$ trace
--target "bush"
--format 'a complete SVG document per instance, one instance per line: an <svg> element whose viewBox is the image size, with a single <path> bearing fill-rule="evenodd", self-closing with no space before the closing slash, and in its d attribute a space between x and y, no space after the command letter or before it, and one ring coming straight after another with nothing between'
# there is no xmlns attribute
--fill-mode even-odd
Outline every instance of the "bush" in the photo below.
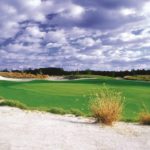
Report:
<svg viewBox="0 0 150 150"><path fill-rule="evenodd" d="M150 113L146 112L142 112L141 114L140 112L139 119L140 124L146 125L150 125Z"/></svg>
<svg viewBox="0 0 150 150"><path fill-rule="evenodd" d="M5 106L16 107L22 109L27 109L27 106L17 101L13 100L3 100L0 102L0 106Z"/></svg>
<svg viewBox="0 0 150 150"><path fill-rule="evenodd" d="M100 122L107 125L112 125L112 123L119 120L122 110L123 106L122 97L121 93L106 87L107 86L104 86L95 93L92 97L92 99L90 105L93 115L96 119L97 122Z"/></svg>

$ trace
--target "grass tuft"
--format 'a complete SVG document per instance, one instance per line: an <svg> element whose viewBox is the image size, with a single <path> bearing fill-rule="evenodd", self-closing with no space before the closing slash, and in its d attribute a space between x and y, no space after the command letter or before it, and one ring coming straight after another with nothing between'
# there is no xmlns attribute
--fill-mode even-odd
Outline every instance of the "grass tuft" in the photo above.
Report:
<svg viewBox="0 0 150 150"><path fill-rule="evenodd" d="M114 122L119 120L121 115L123 106L122 97L121 93L111 89L105 86L102 87L102 88L97 91L94 95L93 99L90 103L90 105L93 115L96 119L97 122L100 122L107 125L112 125L113 123Z"/></svg>
<svg viewBox="0 0 150 150"><path fill-rule="evenodd" d="M150 113L146 112L142 112L141 114L140 112L139 119L140 124L145 125L150 125Z"/></svg>

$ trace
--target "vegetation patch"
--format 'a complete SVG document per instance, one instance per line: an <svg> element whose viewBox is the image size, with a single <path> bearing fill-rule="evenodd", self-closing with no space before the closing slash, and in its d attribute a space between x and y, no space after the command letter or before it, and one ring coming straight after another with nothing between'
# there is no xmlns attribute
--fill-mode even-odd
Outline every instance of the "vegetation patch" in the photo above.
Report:
<svg viewBox="0 0 150 150"><path fill-rule="evenodd" d="M83 116L84 114L84 113L77 109L74 109L66 110L62 108L54 107L47 110L44 108L43 109L41 108L37 109L39 108L34 108L28 107L24 104L18 101L14 100L4 100L1 96L0 98L0 106L7 106L14 107L27 110L27 109L30 110L36 110L49 112L55 114L59 114L63 115L68 114L72 114L76 116Z"/></svg>
<svg viewBox="0 0 150 150"><path fill-rule="evenodd" d="M0 102L0 106L5 106L16 107L22 109L27 109L28 107L24 104L18 101L12 100L1 100Z"/></svg>
<svg viewBox="0 0 150 150"><path fill-rule="evenodd" d="M91 109L94 117L96 118L97 122L100 122L107 125L112 125L112 123L119 120L120 118L123 106L122 97L121 93L111 89L105 86L104 87L98 90L95 94L93 100L91 100Z"/></svg>
<svg viewBox="0 0 150 150"><path fill-rule="evenodd" d="M139 122L144 125L150 125L150 113L146 112L142 112L141 114L140 112L139 118Z"/></svg>
<svg viewBox="0 0 150 150"><path fill-rule="evenodd" d="M74 115L77 116L84 116L84 113L81 111L77 109L71 109L69 112L69 113Z"/></svg>
<svg viewBox="0 0 150 150"><path fill-rule="evenodd" d="M61 108L53 107L54 108L50 108L50 109L46 111L48 112L56 114L59 114L63 115L67 113L67 111L65 111L65 110Z"/></svg>
<svg viewBox="0 0 150 150"><path fill-rule="evenodd" d="M28 78L37 79L44 79L48 78L48 75L36 74L37 75L28 73L23 73L19 72L21 73L17 72L0 72L0 76L6 77L9 78L19 78L19 79L23 78L28 79Z"/></svg>
<svg viewBox="0 0 150 150"><path fill-rule="evenodd" d="M134 76L125 76L124 79L129 80L137 80L150 81L150 75L136 75Z"/></svg>
<svg viewBox="0 0 150 150"><path fill-rule="evenodd" d="M72 114L76 116L83 116L84 114L84 113L77 109L74 109L66 110L62 108L54 107L47 110L47 112L48 112L56 114L59 114L63 115L68 114Z"/></svg>

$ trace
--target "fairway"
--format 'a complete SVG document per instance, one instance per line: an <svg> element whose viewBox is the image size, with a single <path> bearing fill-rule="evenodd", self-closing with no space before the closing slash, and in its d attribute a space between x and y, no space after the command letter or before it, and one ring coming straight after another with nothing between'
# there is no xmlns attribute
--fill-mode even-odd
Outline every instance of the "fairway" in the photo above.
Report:
<svg viewBox="0 0 150 150"><path fill-rule="evenodd" d="M131 81L123 80L117 80L112 78L108 78L102 77L101 78L93 79L76 80L64 81L47 81L41 80L26 82L18 82L4 81L0 81L0 96L5 98L8 99L12 99L17 100L25 104L30 107L34 107L42 109L46 109L54 107L57 107L67 109L75 108L80 110L86 114L90 115L89 104L89 97L90 93L98 88L100 88L103 84L104 83L109 86L109 87L114 88L122 92L125 97L124 106L123 119L125 119L134 120L137 115L137 114L143 107L144 104L150 112L150 82Z"/></svg>

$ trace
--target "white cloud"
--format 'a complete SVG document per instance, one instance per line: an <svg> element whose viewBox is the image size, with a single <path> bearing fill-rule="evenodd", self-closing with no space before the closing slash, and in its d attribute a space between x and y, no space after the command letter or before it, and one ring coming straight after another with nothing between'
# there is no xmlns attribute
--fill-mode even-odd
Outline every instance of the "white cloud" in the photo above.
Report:
<svg viewBox="0 0 150 150"><path fill-rule="evenodd" d="M149 19L150 14L149 7L150 3L146 3L142 9L133 7L120 7L115 9L111 9L100 6L92 5L95 1L90 2L92 6L88 6L81 5L83 1L76 3L72 0L49 0L45 2L41 2L41 0L0 0L0 28L1 26L0 35L0 42L2 43L0 49L0 65L11 68L12 66L17 68L30 67L60 66L66 68L76 69L77 66L80 69L86 69L90 67L92 69L103 69L101 70L110 69L108 70L116 69L116 63L117 65L117 69L131 69L131 67L138 67L138 61L144 59L140 65L148 68L148 59L150 59L150 51L149 53L150 45L150 23ZM46 20L46 15L53 15L55 16ZM28 21L25 24L19 24L24 21Z"/></svg>
<svg viewBox="0 0 150 150"><path fill-rule="evenodd" d="M66 34L65 36L65 31L63 30L58 30L56 31L49 31L46 35L45 37L46 41L56 43L60 43L64 44L67 43Z"/></svg>
<svg viewBox="0 0 150 150"><path fill-rule="evenodd" d="M143 7L142 14L145 16L150 17L150 2L146 2L148 3L145 3Z"/></svg>
<svg viewBox="0 0 150 150"><path fill-rule="evenodd" d="M83 14L85 11L85 9L83 7L73 4L64 12L66 13L62 14L66 17L74 18L79 19L80 19Z"/></svg>
<svg viewBox="0 0 150 150"><path fill-rule="evenodd" d="M125 16L133 15L136 14L136 11L133 9L124 8L120 10L120 13Z"/></svg>
<svg viewBox="0 0 150 150"><path fill-rule="evenodd" d="M85 47L91 47L95 45L96 43L96 41L94 39L87 37L86 38L80 39L77 41L79 44ZM100 44L100 43L99 42L99 44Z"/></svg>
<svg viewBox="0 0 150 150"><path fill-rule="evenodd" d="M27 34L28 34L36 38L40 37L38 38L43 37L45 36L45 32L41 32L37 26L30 26L32 27L27 27L26 30Z"/></svg>

